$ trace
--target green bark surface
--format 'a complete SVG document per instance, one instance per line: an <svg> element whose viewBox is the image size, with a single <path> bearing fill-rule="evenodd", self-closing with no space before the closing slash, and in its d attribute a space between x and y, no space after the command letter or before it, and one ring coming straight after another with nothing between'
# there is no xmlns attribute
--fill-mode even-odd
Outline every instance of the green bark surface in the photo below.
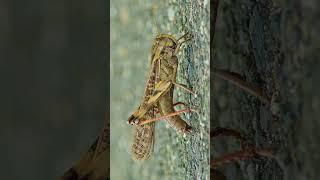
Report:
<svg viewBox="0 0 320 180"><path fill-rule="evenodd" d="M210 93L209 88L209 32L209 1L195 1L191 2L183 1L137 1L121 0L119 1L111 1L111 104L111 151L111 179L209 179L209 108ZM177 38L189 30L194 36L193 40L183 45L178 56L179 64L177 82L185 84L196 92L196 97L178 88L175 89L174 96L175 101L185 102L190 107L198 109L196 113L189 113L181 115L194 129L191 135L187 136L180 135L164 121L156 123L156 140L152 156L149 161L136 162L131 159L130 150L130 145L132 141L132 127L126 124L127 119L133 111L135 111L141 101L146 83L146 79L150 60L150 50L153 38L159 33L171 34Z"/></svg>

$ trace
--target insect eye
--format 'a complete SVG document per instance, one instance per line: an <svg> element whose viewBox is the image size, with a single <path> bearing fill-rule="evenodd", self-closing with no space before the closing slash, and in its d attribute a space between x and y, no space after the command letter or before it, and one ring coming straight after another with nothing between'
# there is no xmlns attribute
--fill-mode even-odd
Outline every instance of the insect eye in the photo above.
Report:
<svg viewBox="0 0 320 180"><path fill-rule="evenodd" d="M139 119L135 119L134 122L135 126L136 125L139 123Z"/></svg>
<svg viewBox="0 0 320 180"><path fill-rule="evenodd" d="M136 120L134 115L131 115L128 119L127 123L133 125L135 124L135 122L137 119Z"/></svg>

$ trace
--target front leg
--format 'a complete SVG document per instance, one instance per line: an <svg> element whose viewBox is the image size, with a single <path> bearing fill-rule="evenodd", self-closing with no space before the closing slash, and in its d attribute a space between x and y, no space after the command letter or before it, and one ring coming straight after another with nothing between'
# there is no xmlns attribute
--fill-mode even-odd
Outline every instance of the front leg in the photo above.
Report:
<svg viewBox="0 0 320 180"><path fill-rule="evenodd" d="M168 66L172 68L168 69L164 69L164 70L167 74L167 77L171 80L172 84L194 95L196 94L191 90L191 89L186 86L187 85L181 84L176 82L176 77L178 66L178 58L176 56L172 56L170 60L167 63L171 64ZM172 76L169 76L169 74L172 74Z"/></svg>
<svg viewBox="0 0 320 180"><path fill-rule="evenodd" d="M190 88L189 89L186 85L175 82L171 82L176 86L179 87L188 92L194 95L195 95L195 91L194 93Z"/></svg>

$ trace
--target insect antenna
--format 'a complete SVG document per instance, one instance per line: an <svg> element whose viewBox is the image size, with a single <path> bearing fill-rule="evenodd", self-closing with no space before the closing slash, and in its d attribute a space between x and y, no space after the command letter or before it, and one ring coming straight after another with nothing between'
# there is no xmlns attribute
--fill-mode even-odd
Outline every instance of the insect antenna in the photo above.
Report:
<svg viewBox="0 0 320 180"><path fill-rule="evenodd" d="M155 35L156 35L160 34L160 30L159 32L160 27L158 22L159 22L158 16L159 18L158 10L158 6L156 2L154 1L152 1L151 10L152 23L153 27L154 27L156 28L152 28L153 32L155 31Z"/></svg>

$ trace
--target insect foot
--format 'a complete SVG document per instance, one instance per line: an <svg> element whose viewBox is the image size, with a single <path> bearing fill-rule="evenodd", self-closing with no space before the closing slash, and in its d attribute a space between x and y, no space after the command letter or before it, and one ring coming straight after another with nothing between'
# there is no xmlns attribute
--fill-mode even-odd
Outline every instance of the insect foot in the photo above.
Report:
<svg viewBox="0 0 320 180"><path fill-rule="evenodd" d="M188 134L190 134L191 133L193 129L192 126L188 125L187 125L184 131L183 132L183 133Z"/></svg>

